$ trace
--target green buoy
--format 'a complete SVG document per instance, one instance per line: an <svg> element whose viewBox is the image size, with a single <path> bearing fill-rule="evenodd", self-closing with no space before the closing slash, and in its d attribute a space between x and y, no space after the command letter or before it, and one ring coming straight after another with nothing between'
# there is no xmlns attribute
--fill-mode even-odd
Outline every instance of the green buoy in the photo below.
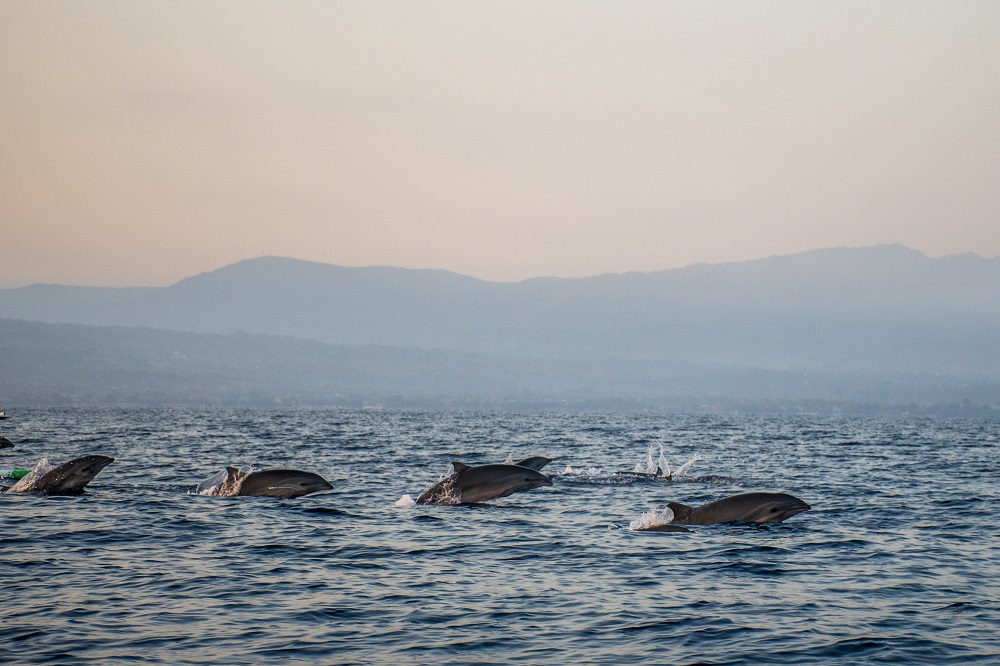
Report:
<svg viewBox="0 0 1000 666"><path fill-rule="evenodd" d="M4 470L0 469L0 478L19 480L31 473L32 469L16 469Z"/></svg>

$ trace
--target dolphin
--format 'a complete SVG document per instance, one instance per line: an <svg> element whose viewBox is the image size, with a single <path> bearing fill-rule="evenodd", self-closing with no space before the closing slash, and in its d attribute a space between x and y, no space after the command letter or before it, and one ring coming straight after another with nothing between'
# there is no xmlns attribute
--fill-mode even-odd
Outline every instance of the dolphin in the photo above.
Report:
<svg viewBox="0 0 1000 666"><path fill-rule="evenodd" d="M536 471L540 471L545 466L553 460L544 456L532 456L513 463L514 465L527 468Z"/></svg>
<svg viewBox="0 0 1000 666"><path fill-rule="evenodd" d="M115 459L111 457L99 455L88 455L67 462L39 475L29 474L12 487L5 491L9 493L38 492L54 495L78 494L83 492L84 488L95 476Z"/></svg>
<svg viewBox="0 0 1000 666"><path fill-rule="evenodd" d="M521 492L540 487L554 485L548 477L535 470L518 465L494 464L471 466L456 461L452 463L454 469L453 473L420 495L416 501L419 504L464 504L482 502L507 496L516 492Z"/></svg>
<svg viewBox="0 0 1000 666"><path fill-rule="evenodd" d="M751 523L772 523L781 522L788 518L811 508L807 503L793 496L783 493L754 492L735 495L695 507L675 502L671 502L666 505L675 513L669 524L694 525L732 522Z"/></svg>
<svg viewBox="0 0 1000 666"><path fill-rule="evenodd" d="M4 436L0 436L0 449L14 448L15 446L11 440Z"/></svg>
<svg viewBox="0 0 1000 666"><path fill-rule="evenodd" d="M657 466L655 472L625 471L618 471L612 472L612 475L621 476L632 477L636 479L662 479L668 481L672 481L672 474L668 474L664 475L662 468Z"/></svg>
<svg viewBox="0 0 1000 666"><path fill-rule="evenodd" d="M226 467L227 477L213 494L221 496L258 496L282 498L294 498L320 491L332 489L332 485L320 476L314 473L295 470L283 469L263 470L246 472L234 467Z"/></svg>

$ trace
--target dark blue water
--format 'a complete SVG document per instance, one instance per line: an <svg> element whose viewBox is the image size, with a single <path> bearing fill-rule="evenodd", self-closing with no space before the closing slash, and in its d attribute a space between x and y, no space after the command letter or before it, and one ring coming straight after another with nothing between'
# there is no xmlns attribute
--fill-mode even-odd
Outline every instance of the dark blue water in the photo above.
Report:
<svg viewBox="0 0 1000 666"><path fill-rule="evenodd" d="M1 663L374 663L925 664L1000 664L1000 422L791 417L381 412L377 411L20 410L0 427L19 447L0 459L0 468L30 466L44 456L55 464L89 452L117 457L79 497L0 496ZM554 485L473 507L397 507L402 494L418 495L448 470L450 461L499 462L509 456L553 456ZM695 504L741 491L789 491L814 507L778 526L698 525L689 535L632 532L628 522L672 500ZM335 490L294 500L204 497L191 494L196 485L228 463L317 471L335 484ZM675 468L698 454L702 457L676 481L613 482L605 473L646 463L651 445ZM601 471L591 475L562 475L566 466Z"/></svg>

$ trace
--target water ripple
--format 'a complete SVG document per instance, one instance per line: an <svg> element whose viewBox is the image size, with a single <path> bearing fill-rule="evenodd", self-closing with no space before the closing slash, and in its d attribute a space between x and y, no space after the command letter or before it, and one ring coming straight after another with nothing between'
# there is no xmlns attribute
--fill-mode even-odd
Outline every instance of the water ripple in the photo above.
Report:
<svg viewBox="0 0 1000 666"><path fill-rule="evenodd" d="M4 466L33 465L41 456L57 461L96 451L117 457L81 497L0 496L3 660L13 663L367 663L714 663L718 664L997 663L1000 619L1000 533L996 530L999 423L943 420L633 414L541 414L70 408L19 411L5 426L19 446ZM549 455L555 486L471 507L394 506L403 494L415 496L439 479L456 458L474 464L503 461L508 456ZM629 532L628 522L671 501L695 504L751 489L791 492L814 508L777 526L707 525L679 535ZM191 493L197 483L229 463L311 469L334 481L334 490L295 500L202 497ZM614 479L609 471L644 468L660 451L672 468L699 457L688 473L669 481L636 476ZM593 474L562 474L566 466Z"/></svg>

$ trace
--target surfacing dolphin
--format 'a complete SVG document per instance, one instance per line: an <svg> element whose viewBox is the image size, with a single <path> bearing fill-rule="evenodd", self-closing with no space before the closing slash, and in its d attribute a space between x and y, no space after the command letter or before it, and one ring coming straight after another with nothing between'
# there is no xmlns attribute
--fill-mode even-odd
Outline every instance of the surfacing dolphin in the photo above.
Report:
<svg viewBox="0 0 1000 666"><path fill-rule="evenodd" d="M532 456L513 463L514 465L531 469L538 472L553 460L544 456Z"/></svg>
<svg viewBox="0 0 1000 666"><path fill-rule="evenodd" d="M13 486L7 489L6 493L30 493L35 492L53 495L81 494L85 487L95 476L115 459L111 457L99 455L87 455L62 464L40 474L33 473L26 476Z"/></svg>
<svg viewBox="0 0 1000 666"><path fill-rule="evenodd" d="M238 496L257 496L281 498L296 498L316 492L331 489L332 485L320 476L314 473L287 469L262 470L247 472L234 467L226 467L227 477L215 491L206 494L231 497Z"/></svg>
<svg viewBox="0 0 1000 666"><path fill-rule="evenodd" d="M774 523L779 522L811 508L807 503L793 496L783 493L755 492L735 495L695 507L673 502L666 504L675 514L669 524L700 525L732 522L751 523Z"/></svg>
<svg viewBox="0 0 1000 666"><path fill-rule="evenodd" d="M664 475L662 468L658 466L654 472L630 471L616 471L611 474L615 476L630 477L636 479L661 479L667 481L672 481L672 474L668 474Z"/></svg>
<svg viewBox="0 0 1000 666"><path fill-rule="evenodd" d="M548 477L535 470L520 465L494 464L471 466L456 461L452 463L454 470L452 474L433 486L418 497L417 504L463 504L483 502L540 487L554 485Z"/></svg>
<svg viewBox="0 0 1000 666"><path fill-rule="evenodd" d="M14 448L15 446L11 440L4 436L0 436L0 449L5 449Z"/></svg>

